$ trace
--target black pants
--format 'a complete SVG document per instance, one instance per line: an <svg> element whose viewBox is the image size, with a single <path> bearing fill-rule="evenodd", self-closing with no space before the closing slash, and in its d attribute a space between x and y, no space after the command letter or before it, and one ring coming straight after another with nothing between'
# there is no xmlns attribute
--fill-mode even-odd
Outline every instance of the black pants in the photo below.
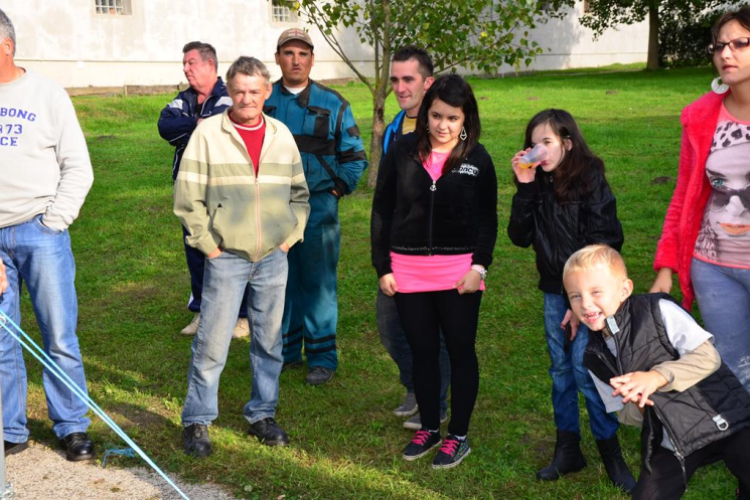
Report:
<svg viewBox="0 0 750 500"><path fill-rule="evenodd" d="M699 467L722 460L733 474L739 479L743 494L750 494L750 429L746 428L741 431L721 440L712 443L692 453L685 458L685 468L687 480L691 478ZM650 473L643 467L633 495L634 500L660 499L658 500L679 499L685 491L685 486L681 467L679 462L672 452L660 446L652 456L650 462L652 472Z"/></svg>
<svg viewBox="0 0 750 500"><path fill-rule="evenodd" d="M440 393L441 381L439 365L440 347L440 332L442 328L450 359L451 373L451 419L448 429L449 433L460 436L466 435L478 392L479 373L475 347L479 308L482 292L461 295L455 290L417 293L398 293L395 297L399 315L411 349L413 360L413 381L423 427L434 430L440 428Z"/></svg>

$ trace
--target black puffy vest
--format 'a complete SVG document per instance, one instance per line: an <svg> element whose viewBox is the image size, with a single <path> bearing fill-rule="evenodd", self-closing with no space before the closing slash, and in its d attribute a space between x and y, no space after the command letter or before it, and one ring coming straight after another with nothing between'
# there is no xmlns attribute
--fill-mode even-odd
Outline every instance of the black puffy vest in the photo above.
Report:
<svg viewBox="0 0 750 500"><path fill-rule="evenodd" d="M724 438L750 425L750 395L726 365L722 362L718 370L686 391L655 392L651 396L655 406L647 406L642 436L642 461L650 471L649 461L654 448L661 443L662 432L666 432L675 448L675 454L680 461L693 452L713 442ZM632 296L621 305L617 313L607 319L606 330L615 337L617 348L617 359L612 355L601 334L591 334L584 358L584 365L605 383L614 376L637 371L647 371L664 362L679 359L679 354L669 341L662 319L659 304L661 298L677 303L672 297L664 293Z"/></svg>

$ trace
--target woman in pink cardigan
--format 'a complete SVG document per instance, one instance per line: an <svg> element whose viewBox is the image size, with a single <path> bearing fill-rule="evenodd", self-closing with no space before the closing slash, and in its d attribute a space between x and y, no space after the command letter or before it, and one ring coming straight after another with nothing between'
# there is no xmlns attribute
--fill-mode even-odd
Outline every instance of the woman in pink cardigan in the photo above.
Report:
<svg viewBox="0 0 750 500"><path fill-rule="evenodd" d="M750 7L746 6L735 12L728 12L718 20L712 31L713 42L708 48L720 76L712 84L713 91L703 96L683 110L681 118L683 130L677 185L667 212L654 263L657 276L650 292L670 292L673 274L677 273L685 308L690 311L694 298L698 303L706 327L715 337L715 344L722 357L746 388L750 391Z"/></svg>

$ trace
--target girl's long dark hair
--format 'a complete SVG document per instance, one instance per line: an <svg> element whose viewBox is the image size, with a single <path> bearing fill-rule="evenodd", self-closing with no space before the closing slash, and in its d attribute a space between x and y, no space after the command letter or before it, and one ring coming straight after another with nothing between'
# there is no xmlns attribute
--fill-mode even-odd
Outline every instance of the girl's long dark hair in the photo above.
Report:
<svg viewBox="0 0 750 500"><path fill-rule="evenodd" d="M604 162L590 150L579 129L573 117L566 111L558 109L546 109L536 114L530 121L526 128L524 148L532 147L532 133L539 126L547 124L559 139L563 150L563 156L560 163L554 171L555 187L555 196L558 202L565 202L578 200L590 194L593 188L597 173L604 174ZM566 141L570 141L572 146L570 150L565 149Z"/></svg>
<svg viewBox="0 0 750 500"><path fill-rule="evenodd" d="M477 103L470 85L459 75L451 74L438 77L425 95L419 110L415 132L420 160L425 161L429 156L432 150L428 128L428 120L429 110L433 102L438 99L451 106L461 108L465 118L463 126L467 135L466 140L460 140L451 152L443 168L443 173L447 173L453 168L459 166L463 160L473 149L478 143L481 130Z"/></svg>
<svg viewBox="0 0 750 500"><path fill-rule="evenodd" d="M716 43L718 40L718 36L720 31L723 26L731 21L736 21L746 30L750 31L750 6L744 6L735 11L729 11L722 15L715 23L712 29L712 43Z"/></svg>

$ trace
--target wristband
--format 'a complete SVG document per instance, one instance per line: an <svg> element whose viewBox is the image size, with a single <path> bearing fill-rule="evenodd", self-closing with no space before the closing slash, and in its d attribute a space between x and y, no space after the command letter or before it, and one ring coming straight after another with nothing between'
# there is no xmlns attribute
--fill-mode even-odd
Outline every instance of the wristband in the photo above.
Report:
<svg viewBox="0 0 750 500"><path fill-rule="evenodd" d="M487 271L483 266L476 264L478 265L472 265L470 269L476 272L480 275L481 279L484 280L486 279Z"/></svg>

